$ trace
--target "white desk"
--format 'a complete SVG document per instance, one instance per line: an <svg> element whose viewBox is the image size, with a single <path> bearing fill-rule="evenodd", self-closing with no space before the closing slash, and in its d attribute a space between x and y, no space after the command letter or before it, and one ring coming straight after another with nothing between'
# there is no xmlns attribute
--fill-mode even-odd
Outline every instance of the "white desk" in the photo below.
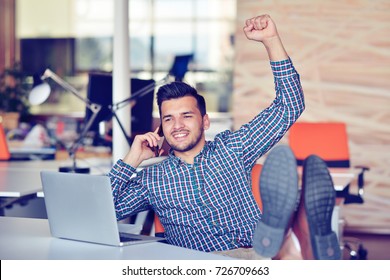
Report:
<svg viewBox="0 0 390 280"><path fill-rule="evenodd" d="M25 195L29 195L34 193L38 193L38 196L42 196L41 191L42 190L40 176L40 170L48 170L57 171L60 166L68 166L72 164L72 162L68 160L63 161L53 160L46 160L44 161L4 161L0 162L0 197L20 197ZM340 191L358 177L361 170L356 168L331 168L330 171L336 191ZM77 166L87 167L86 166L91 168L91 174L101 174L108 173L113 164L111 158L89 158L77 160ZM160 157L144 161L140 167L139 170L150 165L157 163L165 159L167 157ZM297 169L300 174L303 172L301 167Z"/></svg>
<svg viewBox="0 0 390 280"><path fill-rule="evenodd" d="M329 170L332 177L332 178L334 185L336 191L341 191L348 185L358 178L359 174L363 171L359 168L330 168Z"/></svg>
<svg viewBox="0 0 390 280"><path fill-rule="evenodd" d="M361 169L357 168L329 168L329 172L332 178L333 183L336 191L341 191L348 185L358 178L358 176L361 172ZM302 167L298 167L298 173L301 178L303 172L303 168Z"/></svg>
<svg viewBox="0 0 390 280"><path fill-rule="evenodd" d="M48 160L46 161L20 161L0 162L0 197L20 197L41 192L42 186L40 176L40 171L43 170L58 171L59 166L71 165L71 161L64 161ZM107 173L112 166L111 159L91 158L91 159L78 160L78 166L87 166L91 168L91 174L100 174Z"/></svg>
<svg viewBox="0 0 390 280"><path fill-rule="evenodd" d="M33 194L38 192L42 189L41 185L42 186L39 172L35 170L11 170L13 169L8 170L0 169L0 197L20 197Z"/></svg>
<svg viewBox="0 0 390 280"><path fill-rule="evenodd" d="M69 165L71 162L63 161L12 161L10 162L0 162L0 197L20 197L36 193L37 193L40 198L42 195L42 189L40 175L40 170L48 170L57 171L60 166ZM331 174L336 191L341 191L359 175L360 169L348 168L340 168L338 169L330 169ZM112 165L111 159L92 158L77 162L81 166L86 166L91 167L91 174L101 174L108 173ZM147 166L149 162L145 162L145 166ZM300 174L303 171L299 170ZM151 162L152 165L155 162Z"/></svg>
<svg viewBox="0 0 390 280"><path fill-rule="evenodd" d="M41 190L42 188L40 176L40 169L52 170L56 170L57 166L54 161L49 161L20 161L0 162L0 197L20 197L33 194Z"/></svg>
<svg viewBox="0 0 390 280"><path fill-rule="evenodd" d="M117 247L60 239L51 237L47 219L18 218L8 217L0 217L0 260L11 260L20 259L29 260L36 259L40 260L53 259L80 259L95 260L102 259L123 260L127 259L142 260L188 260L192 259L197 260L227 260L231 259L217 255L188 249L157 242L122 247Z"/></svg>

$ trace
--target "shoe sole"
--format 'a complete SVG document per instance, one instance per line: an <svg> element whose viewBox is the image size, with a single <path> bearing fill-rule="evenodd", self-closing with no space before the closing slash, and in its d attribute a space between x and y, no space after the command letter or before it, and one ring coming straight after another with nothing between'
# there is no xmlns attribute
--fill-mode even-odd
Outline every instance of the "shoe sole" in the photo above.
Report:
<svg viewBox="0 0 390 280"><path fill-rule="evenodd" d="M287 227L291 216L296 206L298 194L298 180L296 160L292 151L288 146L277 146L270 152L265 161L262 170L260 178L260 191L263 208L263 214L261 219L258 223L254 232L253 247L258 254L264 257L274 257L278 252L283 242Z"/></svg>
<svg viewBox="0 0 390 280"><path fill-rule="evenodd" d="M334 260L341 259L341 252L339 242L336 233L332 231L331 224L332 216L335 203L336 194L331 176L325 162L317 156L311 155L304 161L303 168L303 181L304 203L310 232L310 236L313 253L315 259L324 260Z"/></svg>

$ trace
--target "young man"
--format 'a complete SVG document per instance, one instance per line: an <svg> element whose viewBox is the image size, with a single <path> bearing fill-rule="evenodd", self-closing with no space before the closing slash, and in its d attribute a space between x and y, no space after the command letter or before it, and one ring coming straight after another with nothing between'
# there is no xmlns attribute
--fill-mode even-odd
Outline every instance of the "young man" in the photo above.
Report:
<svg viewBox="0 0 390 280"><path fill-rule="evenodd" d="M184 83L176 82L163 86L158 90L157 97L163 134L171 148L168 158L159 164L148 167L137 173L136 169L142 161L156 156L153 148L157 146L160 137L157 131L136 136L128 154L114 165L109 175L111 179L117 217L121 219L147 209L154 209L164 227L166 239L170 244L208 252L229 252L237 250L252 250L248 255L237 257L252 258L258 257L251 248L253 244L261 254L261 247L273 242L258 234L264 226L257 226L261 213L254 199L251 189L251 170L256 161L276 144L284 135L304 110L304 99L299 77L284 48L273 21L267 14L246 20L244 31L247 38L263 44L268 54L275 80L276 98L270 106L258 114L253 120L234 132L226 131L218 134L212 142L206 141L204 132L210 125L204 98L197 93L195 89ZM262 240L253 242L254 232L257 227L256 233ZM277 245L272 246L280 247L282 241ZM269 252L265 257L272 257Z"/></svg>

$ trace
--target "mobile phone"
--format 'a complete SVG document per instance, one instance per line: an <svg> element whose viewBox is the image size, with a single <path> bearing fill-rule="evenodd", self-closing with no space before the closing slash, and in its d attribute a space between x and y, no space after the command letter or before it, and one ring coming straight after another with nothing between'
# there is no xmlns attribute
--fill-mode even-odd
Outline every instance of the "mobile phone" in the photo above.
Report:
<svg viewBox="0 0 390 280"><path fill-rule="evenodd" d="M155 155L155 157L158 157L164 140L164 135L162 129L162 125L161 123L157 131L157 132L160 137L162 137L162 138L159 142L157 146L151 147L151 148Z"/></svg>
<svg viewBox="0 0 390 280"><path fill-rule="evenodd" d="M159 132L157 132L160 137L163 137L164 136L162 128L162 124L160 124L158 131Z"/></svg>

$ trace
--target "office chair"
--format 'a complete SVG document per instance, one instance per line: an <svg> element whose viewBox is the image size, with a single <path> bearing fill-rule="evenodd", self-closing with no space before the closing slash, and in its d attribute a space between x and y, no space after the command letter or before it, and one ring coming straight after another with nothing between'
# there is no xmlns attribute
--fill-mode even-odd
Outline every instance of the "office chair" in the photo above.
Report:
<svg viewBox="0 0 390 280"><path fill-rule="evenodd" d="M329 168L350 168L351 166L348 139L346 124L339 122L297 122L289 129L289 144L297 160L297 165L302 166L304 159L311 154L315 154L323 159L327 164ZM346 186L342 191L337 191L337 197L344 198L344 204L356 203L363 204L364 172L370 168L363 166L354 166L360 169L357 182L358 186L358 190L357 194L350 194L350 185ZM341 245L348 253L351 259L366 259L367 255L367 251L358 239L353 240L349 239L343 238ZM358 240L358 248L354 249L356 241Z"/></svg>
<svg viewBox="0 0 390 280"><path fill-rule="evenodd" d="M0 160L6 160L10 159L10 153L8 149L8 143L7 145L6 135L2 125L0 121Z"/></svg>
<svg viewBox="0 0 390 280"><path fill-rule="evenodd" d="M347 131L345 123L337 122L297 122L289 129L289 144L297 160L298 166L302 166L304 159L311 154L315 154L323 159L327 164L329 168L350 168L351 166L348 139ZM356 203L363 203L364 173L370 168L363 166L353 166L361 169L358 178L358 190L357 194L351 194L349 191L350 185L346 186L343 191L337 191L337 196L345 199L343 204Z"/></svg>

